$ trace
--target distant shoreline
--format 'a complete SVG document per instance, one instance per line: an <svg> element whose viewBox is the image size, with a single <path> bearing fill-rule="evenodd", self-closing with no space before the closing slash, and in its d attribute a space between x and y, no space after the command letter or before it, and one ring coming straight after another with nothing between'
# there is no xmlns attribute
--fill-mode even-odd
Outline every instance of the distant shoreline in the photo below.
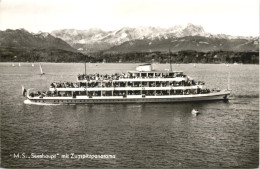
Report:
<svg viewBox="0 0 260 169"><path fill-rule="evenodd" d="M40 64L38 63L45 64L84 64L84 62L0 62L0 64L19 64L17 63L24 64ZM236 63L171 63L173 66L176 65L195 65L193 64L198 65L260 65L258 64L252 64ZM100 62L97 62L93 63L85 63L88 64L100 64L98 65L106 64L137 64L135 65L143 64L147 64L146 62L132 63L120 63L116 62L104 63ZM169 65L170 63L151 63L149 64L156 65L158 64L163 65Z"/></svg>
<svg viewBox="0 0 260 169"><path fill-rule="evenodd" d="M97 63L157 63L170 63L168 62L179 64L185 63L186 64L193 63L191 64L204 63L224 64L226 63L231 64L235 63L250 64L259 64L259 51L233 52L235 51L211 51L205 52L199 51L187 50L175 52L163 52L159 51L149 52L141 52L119 53L102 53L104 52L85 54L77 52L71 52L62 50L58 50L36 49L35 50L29 49L24 49L16 50L6 49L0 48L0 62L44 62L67 63L82 63L86 62Z"/></svg>

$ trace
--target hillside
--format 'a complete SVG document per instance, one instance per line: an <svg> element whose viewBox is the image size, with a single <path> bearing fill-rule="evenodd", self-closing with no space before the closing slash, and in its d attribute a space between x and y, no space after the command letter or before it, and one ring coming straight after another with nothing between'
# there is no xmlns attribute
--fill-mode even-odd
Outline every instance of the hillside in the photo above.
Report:
<svg viewBox="0 0 260 169"><path fill-rule="evenodd" d="M201 52L190 50L184 50L186 51L170 52L158 52L160 51L154 52L139 52L117 53L99 53L94 56L97 62L111 62L134 63L170 63L168 62L175 63L228 63L232 63L255 64L259 64L259 52L244 52L222 51L217 51Z"/></svg>
<svg viewBox="0 0 260 169"><path fill-rule="evenodd" d="M83 61L90 62L95 62L95 59L88 56L84 54L77 52L68 51L59 49L26 49L20 48L4 47L0 47L0 62L51 62L85 62Z"/></svg>
<svg viewBox="0 0 260 169"><path fill-rule="evenodd" d="M42 33L36 34L30 33L27 31L23 29L11 30L9 29L5 31L0 31L0 47L7 47L26 48L31 48L44 49L51 48L58 49L75 52L76 50L64 41L59 38L57 38L48 33Z"/></svg>
<svg viewBox="0 0 260 169"><path fill-rule="evenodd" d="M76 62L85 60L86 57L90 62L90 58L83 54L79 52L64 41L51 35L48 33L40 33L36 34L30 33L23 29L11 30L9 29L5 31L0 31L0 62L11 61L38 61L61 62L65 61L70 62Z"/></svg>

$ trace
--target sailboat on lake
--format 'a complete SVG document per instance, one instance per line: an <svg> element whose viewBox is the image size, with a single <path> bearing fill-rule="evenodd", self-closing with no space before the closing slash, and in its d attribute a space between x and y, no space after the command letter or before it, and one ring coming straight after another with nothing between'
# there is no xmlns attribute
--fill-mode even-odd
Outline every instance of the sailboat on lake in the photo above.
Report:
<svg viewBox="0 0 260 169"><path fill-rule="evenodd" d="M45 73L43 71L41 64L39 64L40 68L40 73L41 71L40 75L44 75Z"/></svg>

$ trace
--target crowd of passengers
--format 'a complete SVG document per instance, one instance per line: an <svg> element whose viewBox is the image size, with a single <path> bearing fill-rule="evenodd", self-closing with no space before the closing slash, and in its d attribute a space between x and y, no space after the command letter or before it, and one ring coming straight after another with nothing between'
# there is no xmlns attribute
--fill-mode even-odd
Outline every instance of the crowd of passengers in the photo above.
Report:
<svg viewBox="0 0 260 169"><path fill-rule="evenodd" d="M185 77L187 76L180 73L172 73L172 75L167 74L163 74L155 73L155 76L153 76L153 73L148 73L148 76L146 76L146 73L144 74L145 76L136 76L135 74L129 73L117 73L110 75L107 74L103 75L102 75L98 73L94 74L79 74L78 76L78 80L111 80L127 79L138 78L160 78L158 77L165 78L183 77Z"/></svg>
<svg viewBox="0 0 260 169"><path fill-rule="evenodd" d="M201 81L195 82L197 81L191 80L186 80L188 81L184 81L176 82L178 81L168 82L161 81L153 82L113 82L109 81L105 82L65 82L55 82L51 83L50 87L53 88L84 88L89 87L87 88L106 87L172 87L185 86L204 85L205 83Z"/></svg>
<svg viewBox="0 0 260 169"><path fill-rule="evenodd" d="M107 91L102 93L102 96L125 96L126 98L126 95L145 95L150 96L169 95L180 95L199 94L204 94L216 91L219 91L215 89L209 90L211 89L203 89L197 88L199 89L191 90L190 89L184 90L175 90L167 91L169 90L143 91L139 91L141 90L135 91L115 91L114 90L113 95L111 91ZM61 92L56 90L52 92L50 91L42 91L32 92L28 95L31 97L41 97L39 98L48 97L76 97L77 95L82 96L86 96L86 95L90 97L95 96L101 96L101 91L88 92L84 91L80 92L80 91L73 92L69 91Z"/></svg>

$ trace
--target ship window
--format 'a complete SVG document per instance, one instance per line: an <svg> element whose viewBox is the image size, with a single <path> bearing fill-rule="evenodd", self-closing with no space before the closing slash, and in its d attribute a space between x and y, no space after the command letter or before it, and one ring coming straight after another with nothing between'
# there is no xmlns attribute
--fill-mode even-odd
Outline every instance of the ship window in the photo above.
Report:
<svg viewBox="0 0 260 169"><path fill-rule="evenodd" d="M141 73L141 77L146 77L147 74L145 73Z"/></svg>

